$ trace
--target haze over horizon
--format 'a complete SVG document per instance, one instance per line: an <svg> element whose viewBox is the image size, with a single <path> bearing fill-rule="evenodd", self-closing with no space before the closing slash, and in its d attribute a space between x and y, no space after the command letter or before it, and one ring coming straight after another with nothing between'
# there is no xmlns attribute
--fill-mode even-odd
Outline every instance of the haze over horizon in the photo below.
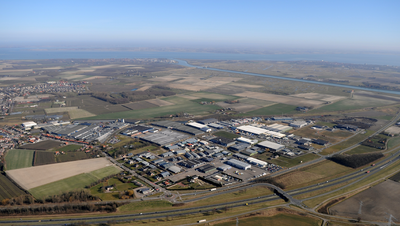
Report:
<svg viewBox="0 0 400 226"><path fill-rule="evenodd" d="M400 1L386 1L281 1L277 2L273 1L203 1L199 2L181 1L119 1L115 2L105 1L1 1L0 6L3 10L0 16L0 47L23 46L27 47L90 48L142 47L151 48L211 48L267 50L282 50L311 51L315 50L348 51L400 52L400 30L398 25Z"/></svg>

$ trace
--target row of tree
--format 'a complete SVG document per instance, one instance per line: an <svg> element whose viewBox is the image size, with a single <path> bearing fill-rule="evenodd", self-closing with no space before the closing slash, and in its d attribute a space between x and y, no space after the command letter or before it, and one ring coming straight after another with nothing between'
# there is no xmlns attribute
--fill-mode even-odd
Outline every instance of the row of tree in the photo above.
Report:
<svg viewBox="0 0 400 226"><path fill-rule="evenodd" d="M97 212L115 212L120 205L123 204L113 202L108 204L88 204L78 205L80 204L73 205L69 204L52 206L32 207L10 208L0 210L0 216L21 215L31 215L54 214L69 214L74 213Z"/></svg>

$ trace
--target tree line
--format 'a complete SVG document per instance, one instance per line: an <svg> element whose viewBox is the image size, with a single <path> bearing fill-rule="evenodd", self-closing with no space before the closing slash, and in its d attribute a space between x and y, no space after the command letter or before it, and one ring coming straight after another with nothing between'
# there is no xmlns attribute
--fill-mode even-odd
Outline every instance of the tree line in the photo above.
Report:
<svg viewBox="0 0 400 226"><path fill-rule="evenodd" d="M112 202L114 203L102 204L76 204L74 205L70 204L51 206L32 207L10 208L0 210L0 216L24 215L30 215L65 214L77 213L98 212L115 212L119 206L123 205L123 203L118 203Z"/></svg>

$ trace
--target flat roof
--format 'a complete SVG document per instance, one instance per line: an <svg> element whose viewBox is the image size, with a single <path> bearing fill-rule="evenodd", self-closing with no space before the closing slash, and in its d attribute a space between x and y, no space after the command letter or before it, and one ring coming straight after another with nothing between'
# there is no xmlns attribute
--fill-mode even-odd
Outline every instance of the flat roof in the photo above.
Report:
<svg viewBox="0 0 400 226"><path fill-rule="evenodd" d="M264 141L259 143L256 145L263 147L269 148L277 150L283 148L285 148L285 145L283 145L276 143L268 141Z"/></svg>

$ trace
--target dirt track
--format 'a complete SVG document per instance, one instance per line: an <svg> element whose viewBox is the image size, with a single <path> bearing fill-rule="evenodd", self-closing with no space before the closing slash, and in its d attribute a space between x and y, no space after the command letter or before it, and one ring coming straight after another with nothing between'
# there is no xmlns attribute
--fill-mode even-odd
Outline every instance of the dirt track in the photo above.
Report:
<svg viewBox="0 0 400 226"><path fill-rule="evenodd" d="M91 159L60 163L32 167L12 170L6 171L7 175L13 179L17 183L26 190L63 179L83 173L86 173L112 165L106 158L97 158L95 159Z"/></svg>

